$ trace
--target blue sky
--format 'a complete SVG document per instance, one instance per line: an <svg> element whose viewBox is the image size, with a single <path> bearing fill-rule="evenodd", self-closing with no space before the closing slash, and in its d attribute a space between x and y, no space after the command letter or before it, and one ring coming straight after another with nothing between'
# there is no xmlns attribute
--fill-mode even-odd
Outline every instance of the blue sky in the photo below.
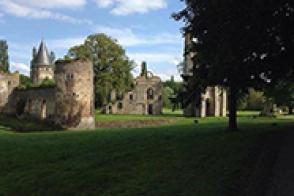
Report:
<svg viewBox="0 0 294 196"><path fill-rule="evenodd" d="M175 75L178 80L180 79L177 69L176 64L182 60L183 42L180 28L182 24L171 19L171 14L182 9L184 5L180 0L41 0L0 0L0 39L7 39L9 46L9 53L12 71L18 70L23 73L29 74L29 63L31 59L31 51L33 46L37 46L43 37L49 49L56 53L57 57L61 57L67 53L68 48L74 45L83 43L86 36L95 33L104 33L116 39L126 50L128 56L139 64L141 61L146 60L150 69L164 80L168 79L171 75ZM134 74L138 73L138 68L135 68Z"/></svg>

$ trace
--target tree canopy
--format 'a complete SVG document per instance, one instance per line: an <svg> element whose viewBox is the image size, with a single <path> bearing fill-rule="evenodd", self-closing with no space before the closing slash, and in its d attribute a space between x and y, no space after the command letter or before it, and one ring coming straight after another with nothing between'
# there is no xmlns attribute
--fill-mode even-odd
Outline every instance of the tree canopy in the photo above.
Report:
<svg viewBox="0 0 294 196"><path fill-rule="evenodd" d="M229 107L230 113L229 128L232 130L237 130L236 112L236 105L239 91L245 91L249 87L262 88L260 87L277 81L282 78L286 77L293 81L293 68L291 54L293 54L294 36L293 28L294 22L294 10L293 1L288 0L276 1L270 1L262 0L258 1L246 0L185 0L186 8L173 16L178 20L182 20L186 23L183 29L183 34L190 34L192 38L192 45L189 49L196 54L193 59L194 63L194 74L196 77L192 79L197 81L198 89L204 89L209 85L221 85L229 88Z"/></svg>
<svg viewBox="0 0 294 196"><path fill-rule="evenodd" d="M131 72L133 68L134 64L126 55L125 50L113 39L104 34L95 34L87 37L84 44L76 46L70 48L66 58L87 58L92 60L94 66L95 80L94 78L95 84L94 83L95 88L96 106L99 107L103 105L108 103L111 91L115 89L118 93L122 93L128 90L132 87L133 78Z"/></svg>

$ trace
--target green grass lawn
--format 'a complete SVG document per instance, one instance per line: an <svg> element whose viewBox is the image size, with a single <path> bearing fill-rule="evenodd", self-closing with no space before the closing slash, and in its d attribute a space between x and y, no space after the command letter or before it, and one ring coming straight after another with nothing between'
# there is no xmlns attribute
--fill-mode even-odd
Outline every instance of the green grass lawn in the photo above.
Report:
<svg viewBox="0 0 294 196"><path fill-rule="evenodd" d="M140 120L157 120L169 118L178 118L183 116L181 110L176 110L178 111L173 112L169 109L164 109L162 115L152 115L154 116L146 115L129 115L111 114L101 114L101 112L97 110L96 113L96 120L99 121L121 121Z"/></svg>
<svg viewBox="0 0 294 196"><path fill-rule="evenodd" d="M208 118L200 120L199 124L195 124L193 119L180 118L176 125L153 127L148 127L137 129L107 129L92 131L15 133L6 130L6 125L1 127L2 121L0 125L0 195L117 195L121 196L128 195L185 195L210 196L233 195L260 195L266 186L266 182L284 134L293 129L293 117L273 119L263 118L253 118L245 115L239 118L241 132L230 133L226 131L227 119L221 118ZM148 116L115 116L110 117L117 119L144 118ZM151 118L166 118L164 116Z"/></svg>

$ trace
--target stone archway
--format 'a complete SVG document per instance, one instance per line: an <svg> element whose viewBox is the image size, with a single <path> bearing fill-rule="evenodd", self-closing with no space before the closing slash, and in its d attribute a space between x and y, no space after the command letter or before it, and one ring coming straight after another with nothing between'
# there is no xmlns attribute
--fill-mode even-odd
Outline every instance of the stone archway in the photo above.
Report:
<svg viewBox="0 0 294 196"><path fill-rule="evenodd" d="M40 116L42 120L47 118L47 104L46 100L42 100L41 105L41 116Z"/></svg>
<svg viewBox="0 0 294 196"><path fill-rule="evenodd" d="M16 113L18 117L22 116L23 115L25 111L26 101L21 99L21 100L18 101L16 105Z"/></svg>

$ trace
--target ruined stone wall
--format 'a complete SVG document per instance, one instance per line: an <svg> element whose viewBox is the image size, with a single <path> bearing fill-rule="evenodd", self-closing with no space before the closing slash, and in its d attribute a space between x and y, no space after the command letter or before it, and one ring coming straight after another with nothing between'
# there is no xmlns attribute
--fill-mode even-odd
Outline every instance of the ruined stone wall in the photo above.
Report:
<svg viewBox="0 0 294 196"><path fill-rule="evenodd" d="M31 77L34 84L41 84L43 80L48 79L54 79L54 70L52 66L39 66L37 67L32 67L31 72Z"/></svg>
<svg viewBox="0 0 294 196"><path fill-rule="evenodd" d="M56 92L55 96L56 104L56 116L55 120L56 124L63 126L65 128L73 128L82 129L95 128L95 117L94 102L93 69L93 65L91 61L85 60L73 60L71 61L60 61L56 62L55 72Z"/></svg>
<svg viewBox="0 0 294 196"><path fill-rule="evenodd" d="M55 90L54 86L49 88L34 88L26 90L15 90L11 95L9 99L9 103L7 105L5 109L5 113L9 115L13 115L19 117L23 117L41 120L53 121L55 113Z"/></svg>
<svg viewBox="0 0 294 196"><path fill-rule="evenodd" d="M145 76L141 76L135 79L135 87L132 91L125 93L122 100L118 100L108 105L106 109L106 113L121 114L143 114L158 115L162 113L162 85L161 81L159 77L153 76L149 78L143 77ZM151 89L153 93L153 98L148 97L147 92Z"/></svg>
<svg viewBox="0 0 294 196"><path fill-rule="evenodd" d="M7 74L9 73L0 73L0 113L1 113L3 109L7 104L10 96L14 89L18 86L19 86L19 73Z"/></svg>

